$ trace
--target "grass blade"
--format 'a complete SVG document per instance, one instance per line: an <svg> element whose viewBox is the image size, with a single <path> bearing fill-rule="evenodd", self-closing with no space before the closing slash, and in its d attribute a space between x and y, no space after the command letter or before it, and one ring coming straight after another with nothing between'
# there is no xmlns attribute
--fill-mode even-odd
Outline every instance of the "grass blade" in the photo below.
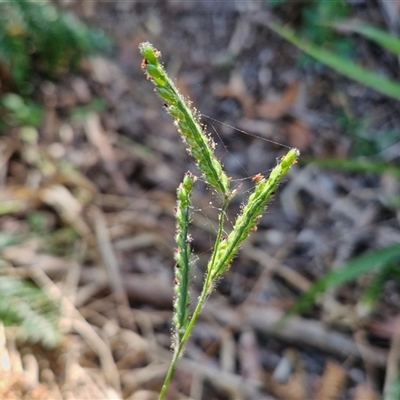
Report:
<svg viewBox="0 0 400 400"><path fill-rule="evenodd" d="M32 343L41 342L46 348L55 348L62 338L62 334L58 326L60 312L57 304L51 299L39 288L27 281L16 277L8 276L0 276L0 320L7 326L15 325L20 327L16 334Z"/></svg>
<svg viewBox="0 0 400 400"><path fill-rule="evenodd" d="M377 250L371 251L351 260L340 267L333 270L325 275L312 285L312 286L306 293L301 296L295 304L289 311L290 314L295 313L299 313L309 306L315 299L318 294L324 291L328 288L332 288L352 281L361 275L368 272L378 266L385 265L400 256L400 247L399 243L394 245Z"/></svg>
<svg viewBox="0 0 400 400"><path fill-rule="evenodd" d="M353 159L331 158L326 158L322 159L315 159L309 160L319 166L328 168L332 168L350 171L359 172L370 172L380 174L389 174L395 177L400 179L400 167L396 166L396 165L383 162L379 162L365 159Z"/></svg>
<svg viewBox="0 0 400 400"><path fill-rule="evenodd" d="M389 32L369 24L364 23L359 21L340 21L340 22L329 24L329 26L338 30L341 32L352 32L357 33L369 39L377 44L383 48L397 55L400 55L400 38Z"/></svg>
<svg viewBox="0 0 400 400"><path fill-rule="evenodd" d="M323 49L304 39L299 37L289 28L273 23L269 23L268 26L281 36L309 55L347 77L376 90L377 91L390 97L400 101L400 84L381 75L364 68L350 60L344 58L334 53Z"/></svg>

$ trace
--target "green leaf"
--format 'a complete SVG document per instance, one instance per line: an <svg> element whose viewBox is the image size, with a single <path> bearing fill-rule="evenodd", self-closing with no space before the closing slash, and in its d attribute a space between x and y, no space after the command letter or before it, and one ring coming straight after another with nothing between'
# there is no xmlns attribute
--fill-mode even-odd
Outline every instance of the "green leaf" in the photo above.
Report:
<svg viewBox="0 0 400 400"><path fill-rule="evenodd" d="M395 263L388 263L382 266L363 293L359 302L371 308L378 300L382 292L387 281L392 278L399 279L398 274L398 265Z"/></svg>
<svg viewBox="0 0 400 400"><path fill-rule="evenodd" d="M14 93L9 93L0 98L0 103L6 110L10 112L11 116L11 122L15 125L21 124L30 125L36 127L40 126L43 116L43 110L41 106L37 103L27 98L24 98Z"/></svg>
<svg viewBox="0 0 400 400"><path fill-rule="evenodd" d="M296 35L294 31L289 28L278 24L268 23L268 26L281 36L312 57L332 68L345 76L388 96L400 101L400 84L377 73L364 68L352 61L332 52L326 50Z"/></svg>
<svg viewBox="0 0 400 400"><path fill-rule="evenodd" d="M354 32L359 34L369 39L377 44L383 48L397 55L400 55L400 38L389 32L369 24L364 23L357 21L342 21L328 25L342 32Z"/></svg>
<svg viewBox="0 0 400 400"><path fill-rule="evenodd" d="M396 166L397 165L387 163L374 161L366 159L353 159L331 158L325 158L323 159L313 159L312 161L317 165L323 167L339 169L350 171L361 172L369 172L381 174L389 174L394 176L400 179L400 167Z"/></svg>
<svg viewBox="0 0 400 400"><path fill-rule="evenodd" d="M37 71L43 72L48 75L53 76L58 72L66 69L77 67L80 59L88 55L103 51L108 51L111 47L111 40L102 30L90 28L71 13L61 11L48 0L34 1L14 0L12 1L0 1L0 63L9 70L20 91L26 94L31 91L30 78Z"/></svg>
<svg viewBox="0 0 400 400"><path fill-rule="evenodd" d="M312 285L310 289L300 297L294 305L289 311L290 314L294 313L298 313L302 311L310 305L314 301L318 294L324 292L326 289L335 287L352 281L361 275L366 273L377 267L386 265L391 262L396 258L400 256L400 247L399 243L394 245L377 250L371 251L351 260L340 267L333 270L325 275Z"/></svg>
<svg viewBox="0 0 400 400"><path fill-rule="evenodd" d="M106 107L106 103L105 102L102 98L96 97L95 98L85 105L73 107L71 111L71 116L73 120L85 120L88 116L89 114L94 113L100 113L104 111Z"/></svg>
<svg viewBox="0 0 400 400"><path fill-rule="evenodd" d="M58 307L41 289L27 281L16 277L8 276L0 276L0 318L5 325L16 325L20 327L18 334L33 343L40 342L45 346L50 348L56 346L60 341L62 336L58 327L58 323L60 312Z"/></svg>

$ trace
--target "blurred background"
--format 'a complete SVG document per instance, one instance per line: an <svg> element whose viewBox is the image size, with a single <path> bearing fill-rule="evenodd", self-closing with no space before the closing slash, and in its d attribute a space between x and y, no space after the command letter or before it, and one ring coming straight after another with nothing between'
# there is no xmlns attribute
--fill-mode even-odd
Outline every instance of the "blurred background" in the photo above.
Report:
<svg viewBox="0 0 400 400"><path fill-rule="evenodd" d="M156 399L169 364L172 309L176 189L187 169L199 175L162 103L141 70L140 42L148 41L161 51L164 65L184 96L190 99L217 145L216 150L235 186L243 184L227 215L232 222L254 184L250 178L258 173L267 174L289 147L300 148L300 160L279 188L265 214L207 304L173 378L168 399L253 400L400 399L400 275L399 271L400 145L400 3L381 0L291 1L287 0L207 1L16 1L0 2L0 379L0 397L10 399ZM219 197L201 181L195 191L191 232L196 260L191 280L193 304L199 292L216 231Z"/></svg>

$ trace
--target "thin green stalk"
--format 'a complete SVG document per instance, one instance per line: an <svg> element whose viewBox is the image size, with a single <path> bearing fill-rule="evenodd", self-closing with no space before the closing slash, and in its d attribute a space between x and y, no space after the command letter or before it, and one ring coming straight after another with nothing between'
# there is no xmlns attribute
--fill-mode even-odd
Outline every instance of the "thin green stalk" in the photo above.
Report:
<svg viewBox="0 0 400 400"><path fill-rule="evenodd" d="M183 351L186 343L191 334L193 328L208 297L211 293L213 289L213 282L209 279L211 279L210 271L207 271L203 288L197 303L196 307L183 335L180 339L174 350L173 357L161 390L158 400L163 400L165 396L168 387L174 371L176 367L177 362ZM226 198L221 208L221 212L219 216L219 225L213 253L212 260L215 259L219 243L220 243L223 232L224 224L224 219L225 213L230 201L231 197Z"/></svg>
<svg viewBox="0 0 400 400"><path fill-rule="evenodd" d="M179 358L182 353L186 343L190 336L193 328L202 309L208 297L212 293L213 287L208 288L204 285L196 307L184 334L182 337L178 347L175 350L165 379L160 393L158 399L159 400L164 400L167 390L173 374L175 370L177 362Z"/></svg>
<svg viewBox="0 0 400 400"><path fill-rule="evenodd" d="M214 248L209 266L208 266L206 274L204 286L207 288L212 286L212 274L209 272L212 271L212 267L215 263L216 257L217 259L218 248L221 243L224 228L224 224L225 214L229 204L231 197L224 200L224 202L221 208L221 211L219 215L219 219L217 236L215 241Z"/></svg>

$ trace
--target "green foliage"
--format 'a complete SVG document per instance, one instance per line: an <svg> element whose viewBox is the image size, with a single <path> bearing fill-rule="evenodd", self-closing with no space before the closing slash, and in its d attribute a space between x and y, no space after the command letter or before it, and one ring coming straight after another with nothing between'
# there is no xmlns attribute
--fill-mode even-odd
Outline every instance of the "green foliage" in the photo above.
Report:
<svg viewBox="0 0 400 400"><path fill-rule="evenodd" d="M26 93L30 91L29 81L33 68L51 76L63 69L76 67L82 56L105 50L110 47L110 41L101 30L89 28L72 14L58 11L48 0L37 1L14 0L0 3L0 61L5 68L9 70L20 91Z"/></svg>
<svg viewBox="0 0 400 400"><path fill-rule="evenodd" d="M326 274L313 284L311 288L297 300L289 313L296 313L301 312L311 305L318 295L328 289L351 282L367 273L373 272L373 277L369 286L365 291L360 301L366 307L371 308L378 299L383 290L385 283L390 279L400 280L399 268L400 246L397 244L395 245L365 253L358 257L351 260L342 266ZM369 159L368 158L358 159L325 158L312 161L322 167L340 169L348 171L384 174L389 174L400 179L400 167L396 165ZM387 201L387 206L396 209L400 209L400 197L395 197Z"/></svg>
<svg viewBox="0 0 400 400"><path fill-rule="evenodd" d="M326 23L341 19L346 18L350 15L351 8L345 0L325 1L320 1L312 1L307 3L303 10L302 26L300 28L300 34L302 35L315 44L322 45L330 50L343 55L349 56L354 47L352 41L337 34L327 27Z"/></svg>
<svg viewBox="0 0 400 400"><path fill-rule="evenodd" d="M330 67L349 78L373 89L396 100L400 100L400 83L364 67L353 61L349 50L353 46L346 46L350 39L336 33L354 33L362 36L374 42L378 45L396 55L400 55L400 38L391 33L379 28L363 22L348 19L351 9L345 0L336 1L312 1L303 7L303 16L300 26L296 31L286 26L273 23L268 24L273 30L296 46L309 56L318 61ZM343 111L339 115L338 120L344 130L353 139L352 156L360 156L375 155L398 141L400 136L399 131L395 130L377 133L368 128L369 122L367 118L360 120Z"/></svg>
<svg viewBox="0 0 400 400"><path fill-rule="evenodd" d="M383 400L390 400L399 399L400 397L400 376L397 376L397 379L393 384L388 390L387 393L384 393Z"/></svg>
<svg viewBox="0 0 400 400"><path fill-rule="evenodd" d="M9 126L26 125L39 127L42 121L43 112L40 105L27 97L33 90L33 83L36 73L44 74L49 78L55 78L58 73L76 68L82 57L107 50L111 47L111 41L101 30L89 28L71 13L61 12L48 0L36 1L13 0L5 2L0 2L0 65L4 80L13 81L7 85L16 93L9 93L0 97L0 133L5 132ZM77 115L80 111L86 112L82 110L76 110Z"/></svg>
<svg viewBox="0 0 400 400"><path fill-rule="evenodd" d="M340 267L336 268L325 275L312 285L312 287L302 296L299 299L290 311L292 313L297 313L302 311L310 305L320 293L324 292L326 289L336 287L355 280L362 275L376 268L381 268L392 264L397 259L400 257L400 245L398 244L392 246L368 252L358 257L353 259Z"/></svg>
<svg viewBox="0 0 400 400"><path fill-rule="evenodd" d="M317 165L328 168L342 169L342 170L358 172L369 172L383 174L383 173L390 174L400 179L400 167L396 165L377 161L368 159L353 159L331 158L323 158L312 161Z"/></svg>
<svg viewBox="0 0 400 400"><path fill-rule="evenodd" d="M336 29L342 32L352 32L357 33L369 39L374 42L379 46L391 52L396 55L400 55L400 38L382 29L369 24L358 21L347 20L334 23L330 22L325 25Z"/></svg>
<svg viewBox="0 0 400 400"><path fill-rule="evenodd" d="M75 245L77 240L79 240L79 236L72 226L66 226L57 230L53 230L46 232L39 232L44 243L43 250L45 252L64 257L68 257L72 255L76 249Z"/></svg>
<svg viewBox="0 0 400 400"><path fill-rule="evenodd" d="M400 83L364 67L353 61L340 50L332 51L335 46L331 46L328 38L321 40L311 35L299 35L294 30L282 25L271 23L270 26L273 30L310 56L347 77L396 100L400 100ZM362 156L375 155L399 141L400 134L398 130L377 133L368 128L369 122L368 118L360 120L343 110L337 118L343 129L353 139L352 156ZM343 17L348 11L338 12L333 12L333 8L340 7L340 2L318 2L320 10L327 9L322 13L318 24L329 30L333 28L345 32L352 32L357 33L373 41L384 48L398 55L400 51L400 39L392 34L368 24L355 21L344 20L331 22L326 15L337 15Z"/></svg>
<svg viewBox="0 0 400 400"><path fill-rule="evenodd" d="M23 234L12 234L8 232L1 232L0 230L0 251L9 246L20 243L24 238L27 235Z"/></svg>
<svg viewBox="0 0 400 400"><path fill-rule="evenodd" d="M276 7L279 6L285 2L287 0L265 0L268 5L272 7Z"/></svg>
<svg viewBox="0 0 400 400"><path fill-rule="evenodd" d="M350 16L351 10L351 6L344 0L327 1L313 0L305 2L298 2L294 4L289 0L265 0L270 7L276 8L280 6L285 7L289 2L292 10L295 6L300 13L300 18L296 18L297 26L296 31L302 37L317 45L321 45L326 49L350 58L355 48L354 41L350 38L341 36L330 28L329 24L333 21L341 20ZM308 55L303 53L298 58L300 65L307 65L311 63L315 63L315 60Z"/></svg>
<svg viewBox="0 0 400 400"><path fill-rule="evenodd" d="M106 103L102 98L96 97L95 98L85 105L73 107L71 111L71 118L74 120L84 121L88 116L89 115L93 113L97 113L99 114L104 111L106 107Z"/></svg>
<svg viewBox="0 0 400 400"><path fill-rule="evenodd" d="M375 303L376 303L384 289L384 287L387 281L392 279L400 281L400 273L398 264L394 262L389 262L386 264L382 264L379 269L375 273L371 282L364 292L359 302L365 307L365 306L371 309Z"/></svg>
<svg viewBox="0 0 400 400"><path fill-rule="evenodd" d="M58 327L59 313L59 309L53 301L41 290L36 286L26 281L16 277L8 276L0 276L0 318L6 326L16 325L20 327L18 334L23 340L28 340L33 343L40 342L45 346L50 348L56 346L59 342L61 338L61 333Z"/></svg>
<svg viewBox="0 0 400 400"><path fill-rule="evenodd" d="M0 103L3 107L6 114L5 121L8 126L24 125L28 125L36 127L40 126L42 120L43 112L42 107L37 103L27 98L24 98L14 93L10 93L5 95L0 99Z"/></svg>
<svg viewBox="0 0 400 400"><path fill-rule="evenodd" d="M41 234L46 233L47 230L46 225L46 216L41 213L37 211L35 211L30 213L27 217L27 221L29 225L31 230L33 231Z"/></svg>
<svg viewBox="0 0 400 400"><path fill-rule="evenodd" d="M271 23L270 27L281 36L309 55L347 77L362 84L374 89L379 92L400 101L400 84L397 82L385 77L378 73L365 68L338 53L331 52L299 36L291 29L278 24Z"/></svg>
<svg viewBox="0 0 400 400"><path fill-rule="evenodd" d="M382 129L378 131L374 128L369 114L357 117L345 106L336 113L337 121L340 125L341 129L351 140L352 145L350 149L350 157L369 156L378 156L379 154L400 141L400 131L397 127L390 129Z"/></svg>
<svg viewBox="0 0 400 400"><path fill-rule="evenodd" d="M388 199L387 200L386 206L391 208L395 210L396 210L400 209L400 195L396 195Z"/></svg>

